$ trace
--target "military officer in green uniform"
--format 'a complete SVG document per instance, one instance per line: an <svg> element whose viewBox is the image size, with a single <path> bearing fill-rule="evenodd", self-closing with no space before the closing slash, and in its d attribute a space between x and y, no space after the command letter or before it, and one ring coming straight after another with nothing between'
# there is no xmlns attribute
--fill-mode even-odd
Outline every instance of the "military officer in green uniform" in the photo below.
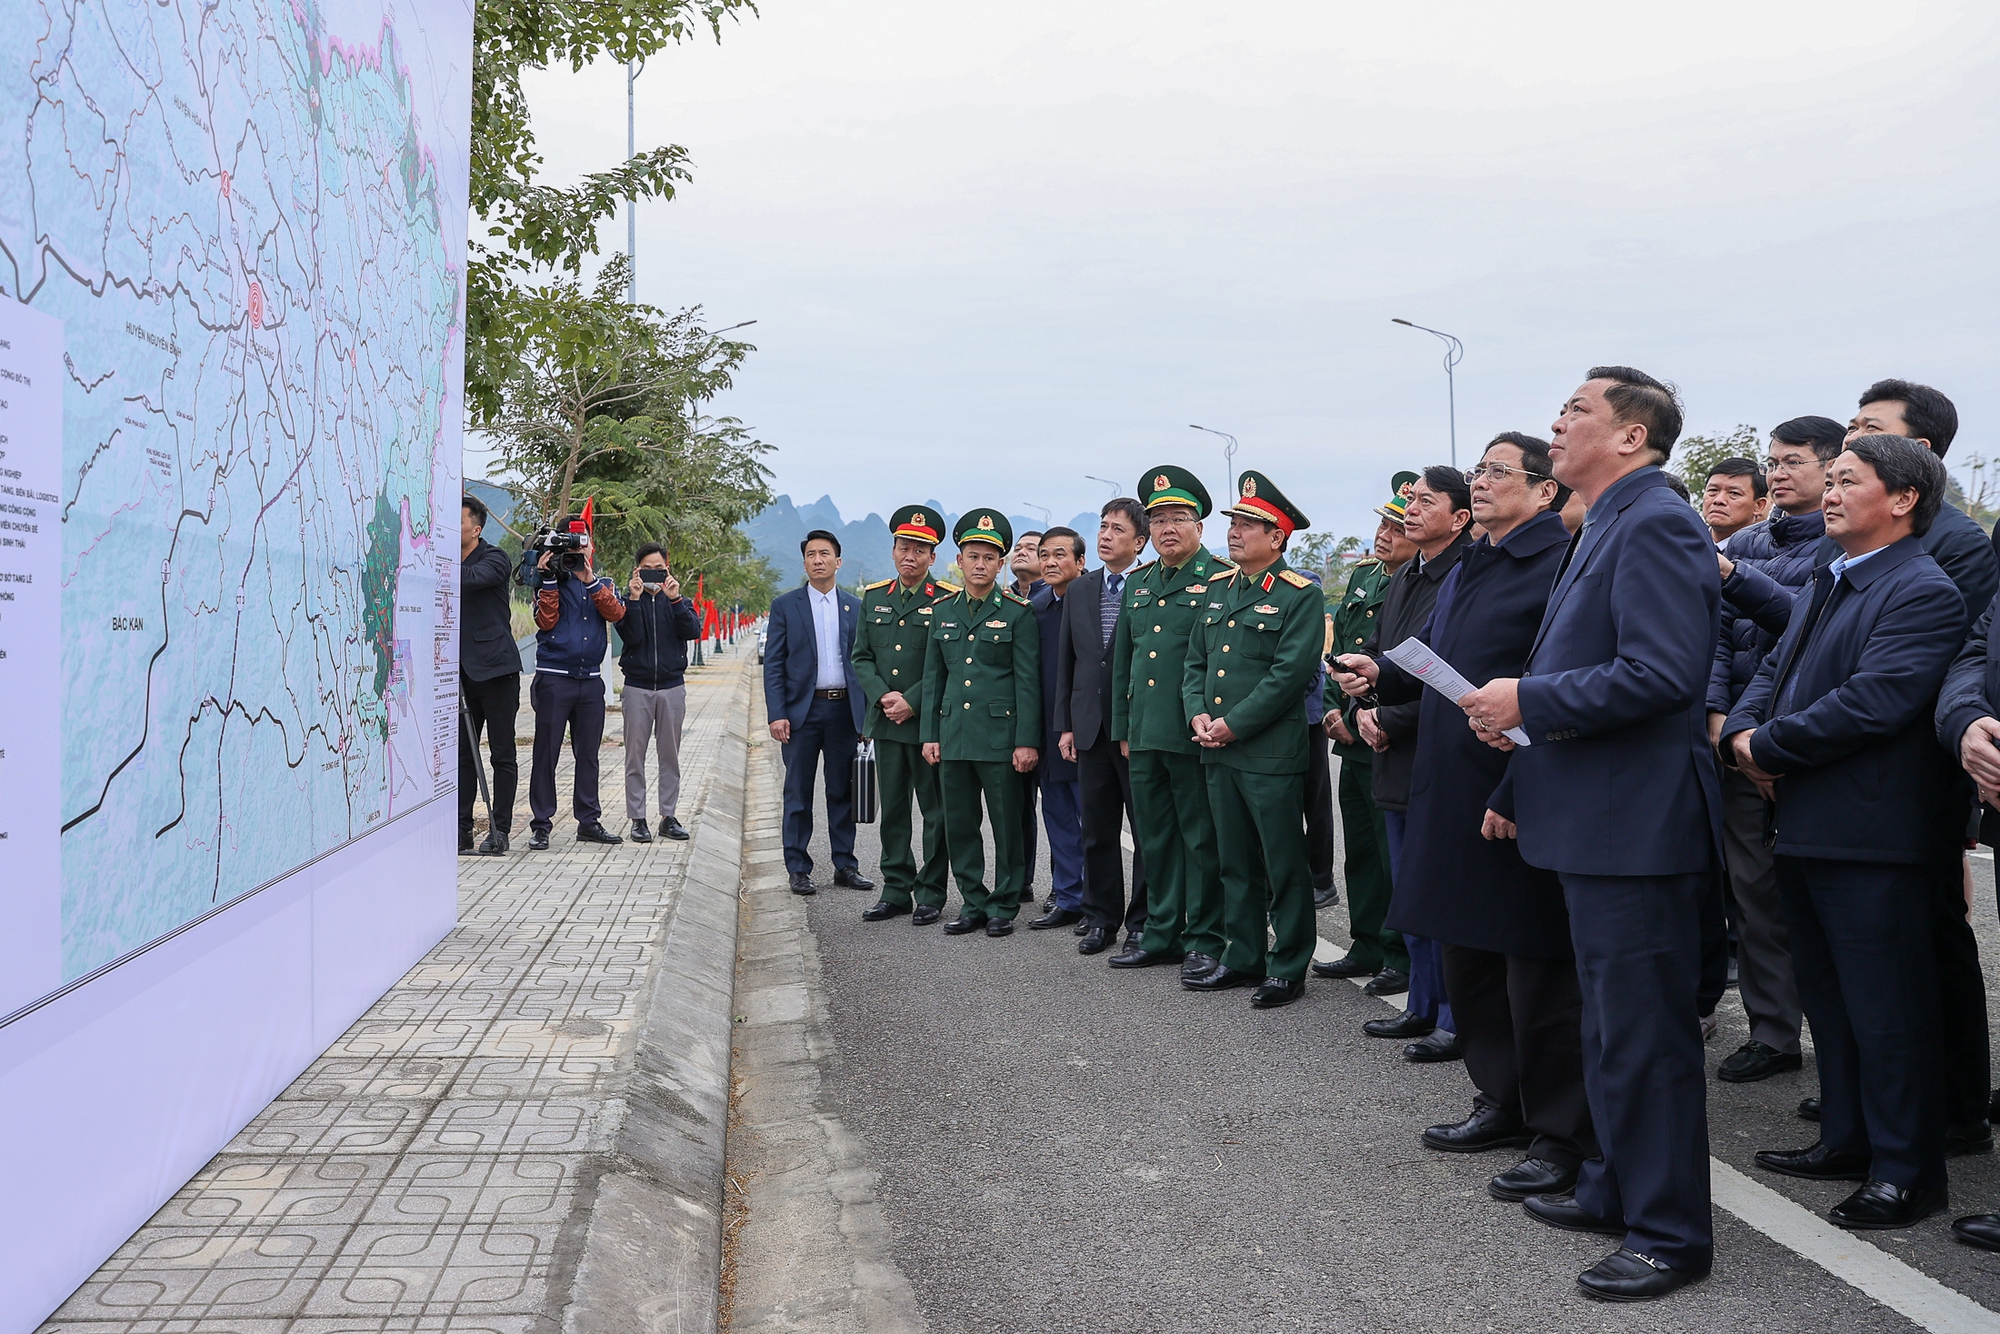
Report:
<svg viewBox="0 0 2000 1334"><path fill-rule="evenodd" d="M1184 978L1213 970L1223 951L1222 895L1216 840L1199 746L1189 726L1182 693L1189 635L1209 599L1210 587L1235 568L1209 552L1202 543L1200 522L1211 512L1211 500L1199 478L1179 467L1161 466L1141 477L1137 493L1150 515L1150 538L1159 558L1135 569L1126 582L1113 645L1110 734L1128 756L1133 798L1134 834L1148 874L1148 913L1144 935L1108 961L1121 969L1180 961Z"/></svg>
<svg viewBox="0 0 2000 1334"><path fill-rule="evenodd" d="M1342 958L1312 964L1311 971L1321 977L1379 976L1391 992L1378 987L1378 994L1396 994L1407 987L1409 956L1403 936L1383 926L1392 891L1387 833L1383 817L1372 798L1372 749L1360 740L1353 717L1359 702L1350 698L1327 710L1325 724L1340 762L1338 794L1343 832L1351 946ZM1356 564L1334 616L1334 643L1328 658L1362 651L1372 634L1393 573L1415 555L1416 547L1403 533L1402 520L1407 501L1401 488L1418 480L1415 473L1402 472L1392 478L1392 497L1375 511L1380 517L1372 556Z"/></svg>
<svg viewBox="0 0 2000 1334"><path fill-rule="evenodd" d="M1246 470L1238 480L1239 501L1230 508L1229 555L1237 570L1209 587L1190 637L1183 675L1184 709L1200 748L1217 837L1224 902L1224 953L1214 970L1182 980L1189 989L1208 991L1256 984L1252 1004L1259 1009L1285 1005L1300 997L1316 939L1311 870L1304 828L1304 794L1309 756L1304 704L1324 643L1324 602L1319 588L1286 564L1283 553L1291 535L1309 522L1262 473ZM1267 949L1267 923L1275 940Z"/></svg>
<svg viewBox="0 0 2000 1334"><path fill-rule="evenodd" d="M935 605L960 590L930 577L936 548L942 537L943 517L924 506L910 505L891 514L892 558L898 575L865 587L851 660L854 673L868 703L862 734L874 742L878 776L882 895L862 916L872 922L911 912L914 925L926 925L939 919L947 894L946 825L937 770L922 759L921 746L924 674ZM920 869L912 850L912 798L923 814L923 857Z"/></svg>
<svg viewBox="0 0 2000 1334"><path fill-rule="evenodd" d="M1028 600L996 586L1012 541L1011 525L1000 511L982 508L961 515L954 531L965 588L933 605L924 689L921 733L924 759L938 768L950 862L962 901L960 916L944 928L950 934L966 934L983 926L990 937L1010 935L1029 876L1021 812L1026 793L1020 777L1036 768L1043 736L1039 631ZM981 796L997 853L992 890L986 889Z"/></svg>

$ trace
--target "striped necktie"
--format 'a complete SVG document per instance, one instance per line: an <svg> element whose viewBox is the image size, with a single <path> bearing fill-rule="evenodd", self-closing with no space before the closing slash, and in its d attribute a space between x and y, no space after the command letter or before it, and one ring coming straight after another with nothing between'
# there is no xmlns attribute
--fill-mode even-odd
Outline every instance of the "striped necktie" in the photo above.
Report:
<svg viewBox="0 0 2000 1334"><path fill-rule="evenodd" d="M1122 601L1123 575L1107 571L1103 593L1100 602L1100 618L1103 641L1107 647L1111 644Z"/></svg>

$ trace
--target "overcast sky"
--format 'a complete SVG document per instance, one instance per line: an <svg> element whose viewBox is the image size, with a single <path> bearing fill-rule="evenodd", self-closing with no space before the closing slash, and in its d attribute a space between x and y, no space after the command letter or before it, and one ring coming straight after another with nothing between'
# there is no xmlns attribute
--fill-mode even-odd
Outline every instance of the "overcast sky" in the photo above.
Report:
<svg viewBox="0 0 2000 1334"><path fill-rule="evenodd" d="M1679 383L1694 432L1821 412L1845 420L1868 381L1891 373L1931 382L1956 399L1965 424L1953 457L2000 452L2000 228L1996 228L2000 8L1989 4L1683 0L1672 6L1274 1L1241 12L1171 0L1019 0L1003 7L938 0L760 0L761 15L658 59L639 77L638 142L686 145L696 174L677 200L639 210L640 297L667 306L702 304L716 326L754 318L756 351L723 407L775 446L776 488L804 501L829 492L849 519L917 499L1073 514L1122 491L1161 461L1196 468L1220 501L1226 488L1221 442L1190 422L1238 435L1238 466L1265 470L1322 529L1365 533L1393 471L1449 458L1445 384L1437 341L1389 321L1399 316L1458 334L1467 348L1456 378L1460 465L1503 428L1545 433L1559 403L1594 362L1627 362ZM536 78L532 104L553 175L610 166L625 148L624 71Z"/></svg>

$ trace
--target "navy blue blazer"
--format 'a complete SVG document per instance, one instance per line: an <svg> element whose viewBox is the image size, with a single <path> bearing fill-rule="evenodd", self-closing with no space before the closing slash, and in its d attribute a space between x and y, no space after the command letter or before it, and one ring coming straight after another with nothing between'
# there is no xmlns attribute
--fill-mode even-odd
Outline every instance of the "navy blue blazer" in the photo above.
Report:
<svg viewBox="0 0 2000 1334"><path fill-rule="evenodd" d="M1712 539L1690 505L1673 492L1662 470L1650 465L1620 479L1599 496L1549 600L1519 688L1519 703L1532 745L1515 751L1489 806L1517 823L1520 854L1531 865L1582 876L1662 876L1707 871L1719 839L1720 788L1713 752L1707 741L1704 699L1719 626L1720 580Z"/></svg>
<svg viewBox="0 0 2000 1334"><path fill-rule="evenodd" d="M765 646L764 675L768 721L789 720L795 728L802 724L812 703L818 666L817 639L806 585L779 595L772 603ZM835 589L839 608L842 664L849 703L857 732L861 730L866 706L865 695L853 670L851 657L861 604L857 596L843 588Z"/></svg>
<svg viewBox="0 0 2000 1334"><path fill-rule="evenodd" d="M1057 744L1060 730L1057 725L1059 659L1061 626L1068 597L1058 601L1054 592L1045 582L1035 586L1030 596L1030 606L1040 633L1040 660L1044 739L1036 775L1039 780L1074 782L1079 778L1076 764L1062 757ZM1069 584L1070 591L1076 590L1081 579Z"/></svg>
<svg viewBox="0 0 2000 1334"><path fill-rule="evenodd" d="M1970 809L1968 782L1934 738L1934 714L1945 676L1965 636L1964 597L1916 536L1904 538L1835 579L1823 566L1795 602L1786 633L1763 664L1723 727L1724 755L1731 754L1729 738L1755 727L1749 750L1759 766L1776 777L1776 852L1797 857L1918 864L1957 860Z"/></svg>
<svg viewBox="0 0 2000 1334"><path fill-rule="evenodd" d="M1377 694L1384 703L1420 700L1420 716L1400 863L1386 925L1409 934L1503 954L1546 959L1572 959L1570 927L1560 880L1553 872L1524 864L1513 840L1486 840L1480 832L1488 798L1510 764L1510 756L1482 743L1454 702L1384 660ZM1485 538L1466 548L1447 577L1422 638L1475 686L1521 672L1570 539L1558 515L1545 512L1509 534L1497 548Z"/></svg>

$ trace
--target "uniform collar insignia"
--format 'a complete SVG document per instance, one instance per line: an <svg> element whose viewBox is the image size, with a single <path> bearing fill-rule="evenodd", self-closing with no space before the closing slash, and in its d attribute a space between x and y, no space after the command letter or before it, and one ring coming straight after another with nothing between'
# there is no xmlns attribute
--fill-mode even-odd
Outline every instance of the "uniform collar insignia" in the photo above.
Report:
<svg viewBox="0 0 2000 1334"><path fill-rule="evenodd" d="M1264 591L1268 591L1272 588L1275 581L1275 575L1267 571L1260 582L1260 588Z"/></svg>

